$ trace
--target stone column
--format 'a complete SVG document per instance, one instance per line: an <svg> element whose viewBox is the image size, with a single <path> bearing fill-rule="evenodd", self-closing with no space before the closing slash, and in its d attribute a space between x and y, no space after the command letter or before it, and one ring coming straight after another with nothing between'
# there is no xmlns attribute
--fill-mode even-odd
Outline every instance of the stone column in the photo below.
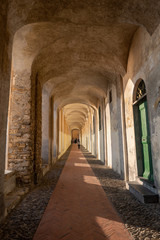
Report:
<svg viewBox="0 0 160 240"><path fill-rule="evenodd" d="M95 136L96 150L96 157L99 158L100 158L99 143L99 123L98 110L96 110L95 113Z"/></svg>
<svg viewBox="0 0 160 240"><path fill-rule="evenodd" d="M95 148L94 147L95 139L93 125L93 119L94 111L92 108L91 115L91 124L92 138L92 154L94 155L95 154L94 150Z"/></svg>
<svg viewBox="0 0 160 240"><path fill-rule="evenodd" d="M104 112L103 116L104 120L104 142L105 156L105 165L109 166L108 165L108 159L107 144L107 116L106 107L106 103L107 97L104 103Z"/></svg>
<svg viewBox="0 0 160 240"><path fill-rule="evenodd" d="M52 165L52 161L53 149L53 103L54 99L51 95L50 100L50 105L49 118L50 122L49 123L49 164Z"/></svg>
<svg viewBox="0 0 160 240"><path fill-rule="evenodd" d="M49 162L49 127L50 129L49 122L49 114L50 110L49 99L49 94L44 88L42 91L42 163L44 164L48 164Z"/></svg>
<svg viewBox="0 0 160 240"><path fill-rule="evenodd" d="M10 39L10 43L11 41L10 36L8 36L7 19L7 7L8 1L6 1L2 0L0 6L0 14L1 12L0 19L1 38L0 45L0 144L1 148L0 153L0 223L3 218L4 214L4 176L5 166L6 146L7 124L8 110L9 97L10 85L11 62L11 53L12 45L8 43Z"/></svg>
<svg viewBox="0 0 160 240"><path fill-rule="evenodd" d="M62 132L61 127L62 129L61 120L61 113L62 115L61 110L59 110L59 154L60 154L62 150L60 149L62 148L61 143L62 139L61 138L61 130Z"/></svg>
<svg viewBox="0 0 160 240"><path fill-rule="evenodd" d="M61 121L62 127L62 132L61 130L62 136L62 140L61 142L62 146L61 144L62 148L62 153L64 150L64 114L62 109Z"/></svg>
<svg viewBox="0 0 160 240"><path fill-rule="evenodd" d="M53 120L53 161L52 159L53 163L57 160L57 153L58 155L57 148L58 143L57 139L58 141L57 134L58 134L57 127L58 123L57 125L58 121L57 123L58 119L57 112L57 107L54 102L54 108L53 117L54 115Z"/></svg>
<svg viewBox="0 0 160 240"><path fill-rule="evenodd" d="M91 151L93 155L94 153L94 139L93 126L93 109L91 109L91 118L90 116L91 120Z"/></svg>
<svg viewBox="0 0 160 240"><path fill-rule="evenodd" d="M129 173L128 158L127 142L126 129L125 114L124 98L123 80L121 76L120 78L121 94L121 108L122 124L122 133L123 143L123 147L124 163L124 170L125 174L124 175L125 181L128 181L129 179Z"/></svg>
<svg viewBox="0 0 160 240"><path fill-rule="evenodd" d="M32 155L32 144L31 131L32 133L31 124L31 85L30 74L13 73L13 77L12 81L10 101L11 101L10 105L9 126L8 150L8 168L12 170L15 169L18 173L18 177L20 181L27 183L31 182L31 173L33 170L31 169L33 165L32 160L33 156ZM35 98L35 93L34 96Z"/></svg>

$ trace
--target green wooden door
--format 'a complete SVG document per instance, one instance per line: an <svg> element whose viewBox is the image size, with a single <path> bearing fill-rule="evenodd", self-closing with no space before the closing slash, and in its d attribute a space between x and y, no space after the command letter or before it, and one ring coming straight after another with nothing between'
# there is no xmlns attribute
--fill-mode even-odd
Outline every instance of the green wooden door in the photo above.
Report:
<svg viewBox="0 0 160 240"><path fill-rule="evenodd" d="M139 105L140 116L141 132L142 136L141 137L142 146L143 154L143 167L144 165L143 173L143 177L151 181L153 181L153 170L152 165L151 148L150 140L149 125L148 121L147 104L147 100Z"/></svg>

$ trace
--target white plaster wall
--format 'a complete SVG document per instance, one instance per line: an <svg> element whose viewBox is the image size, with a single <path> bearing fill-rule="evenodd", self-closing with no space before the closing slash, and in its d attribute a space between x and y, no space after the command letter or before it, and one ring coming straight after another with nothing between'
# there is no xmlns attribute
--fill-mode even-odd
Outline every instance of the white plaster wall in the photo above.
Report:
<svg viewBox="0 0 160 240"><path fill-rule="evenodd" d="M123 80L124 91L125 105L125 109L127 141L128 150L129 172L129 180L134 180L137 175L137 162L136 157L135 138L134 133L133 110L133 105L132 107L133 99L133 90L137 80L141 78L145 81L147 93L148 111L149 116L150 130L152 151L153 171L155 183L156 187L160 190L160 132L159 128L160 124L160 108L158 103L160 99L160 90L159 92L160 83L160 25L151 37L144 28L139 28L134 37L132 43L129 55L127 73Z"/></svg>
<svg viewBox="0 0 160 240"><path fill-rule="evenodd" d="M103 133L103 129L99 131L99 145L100 159L101 161L105 162L104 153L104 140Z"/></svg>
<svg viewBox="0 0 160 240"><path fill-rule="evenodd" d="M129 175L129 180L135 180L135 179L137 175L137 171L136 154L135 137L134 130L133 111L133 104L132 106L133 100L133 90L134 86L132 81L130 80L129 80L126 86L126 88L124 92L125 102L125 108L126 126L127 143L128 149L128 157Z"/></svg>
<svg viewBox="0 0 160 240"><path fill-rule="evenodd" d="M95 134L92 134L92 154L95 155L96 155L96 151L95 140Z"/></svg>
<svg viewBox="0 0 160 240"><path fill-rule="evenodd" d="M88 147L88 140L87 142L88 133L87 124L88 124L86 121L85 125L82 130L82 145L88 150L89 150Z"/></svg>
<svg viewBox="0 0 160 240"><path fill-rule="evenodd" d="M58 128L56 130L56 127L55 128L54 130L58 133L55 134L58 135L54 137L54 141L58 143L56 144L58 145L54 146L54 159L56 158L60 158L65 152L71 144L72 134L72 133L65 119L65 117L63 113L63 109L62 109L58 111L58 113L59 118L57 120L57 124ZM57 113L54 113L54 117L55 117L54 121L54 126L57 126L56 125L56 115ZM57 137L57 141L56 139Z"/></svg>
<svg viewBox="0 0 160 240"><path fill-rule="evenodd" d="M87 117L86 120L84 127L82 129L82 145L89 151L91 151L91 147L90 134L90 118Z"/></svg>
<svg viewBox="0 0 160 240"><path fill-rule="evenodd" d="M111 145L112 147L111 131L111 127L110 112L110 107L108 102L106 108L106 113L107 129L107 152L108 166L112 168L112 149Z"/></svg>
<svg viewBox="0 0 160 240"><path fill-rule="evenodd" d="M109 91L112 90L112 101L113 102L109 103L109 98L106 107L106 114L107 128L106 126L107 132L107 152L108 166L112 168L113 168L113 170L119 173L121 173L121 161L123 161L123 153L120 151L124 151L119 148L122 147L121 119L120 103L120 99L118 99L117 94L117 90L115 85L111 85L110 89L109 87L108 95L109 97Z"/></svg>
<svg viewBox="0 0 160 240"><path fill-rule="evenodd" d="M119 173L120 173L122 178L124 178L124 160L123 145L123 141L122 124L122 113L123 115L122 110L123 112L122 107L122 96L123 98L121 91L121 79L117 79L116 89L117 95L117 119L118 135L119 155Z"/></svg>
<svg viewBox="0 0 160 240"><path fill-rule="evenodd" d="M60 154L62 150L61 143L61 134L62 136L61 127L62 129L61 124L61 111L59 111L59 145L58 150L59 148L59 154Z"/></svg>
<svg viewBox="0 0 160 240"><path fill-rule="evenodd" d="M154 176L155 184L159 189L159 194L160 192L160 69L160 64L159 64L153 69L155 70L151 71L148 77L147 88L148 86L148 107L150 126L151 143L152 151L152 157L154 172Z"/></svg>
<svg viewBox="0 0 160 240"><path fill-rule="evenodd" d="M41 154L42 158L42 163L44 164L48 164L49 160L49 97L48 93L44 88L42 91L42 150Z"/></svg>
<svg viewBox="0 0 160 240"><path fill-rule="evenodd" d="M53 144L52 148L53 146L53 150L52 163L54 163L56 161L58 156L57 155L57 149L58 145L57 136L58 132L57 125L58 127L57 120L57 108L55 104L54 103L53 116Z"/></svg>
<svg viewBox="0 0 160 240"><path fill-rule="evenodd" d="M111 145L112 151L112 167L116 172L120 173L120 164L119 149L118 132L118 124L117 107L117 99L116 88L113 84L112 87L112 102L110 104L111 123L111 131L112 147Z"/></svg>

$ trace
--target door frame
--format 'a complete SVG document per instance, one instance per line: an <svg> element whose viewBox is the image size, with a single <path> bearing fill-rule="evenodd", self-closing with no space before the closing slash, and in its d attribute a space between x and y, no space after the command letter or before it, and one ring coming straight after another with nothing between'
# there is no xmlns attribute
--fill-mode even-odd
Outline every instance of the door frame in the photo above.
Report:
<svg viewBox="0 0 160 240"><path fill-rule="evenodd" d="M149 163L150 161L150 176L149 178L145 178L143 177L144 169L144 158L142 141L142 137L141 122L140 115L139 106L146 101L147 103L147 95L146 93L143 95L138 100L132 99L134 100L133 105L134 126L135 134L136 155L137 163L137 167L138 177L140 177L152 182L153 182L153 174L152 159L151 148L150 137L150 133L149 136L149 142L150 158ZM142 80L141 78L136 85L135 88L135 95L139 84ZM148 126L148 131L149 129L149 124L148 111L148 107L147 110L147 119L146 119Z"/></svg>

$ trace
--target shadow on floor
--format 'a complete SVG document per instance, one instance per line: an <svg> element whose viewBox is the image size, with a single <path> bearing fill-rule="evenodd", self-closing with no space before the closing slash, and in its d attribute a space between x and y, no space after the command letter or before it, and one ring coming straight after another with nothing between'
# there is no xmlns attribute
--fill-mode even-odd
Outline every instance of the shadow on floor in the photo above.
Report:
<svg viewBox="0 0 160 240"><path fill-rule="evenodd" d="M71 145L67 150L62 156L54 165L52 169L44 176L40 184L38 185L30 192L25 197L19 204L16 208L12 210L10 214L7 217L4 222L0 227L0 239L5 240L32 240L35 232L43 215L49 200L55 188L60 176L66 161L67 160L71 150Z"/></svg>
<svg viewBox="0 0 160 240"><path fill-rule="evenodd" d="M99 160L98 160L91 154L81 148L89 164L90 164L95 175L99 180L104 190L125 223L125 225L129 231L133 235L136 240L148 238L151 239L160 239L160 204L152 204L146 205L141 203L137 200L134 197L130 192L126 190L124 181L121 179L119 175L112 170L108 168ZM56 162L51 171L47 173L43 180L41 184L31 191L19 205L13 210L4 223L0 228L0 239L7 240L32 240L39 223L53 191L57 183L66 161L69 155L71 148L71 146L64 155Z"/></svg>

